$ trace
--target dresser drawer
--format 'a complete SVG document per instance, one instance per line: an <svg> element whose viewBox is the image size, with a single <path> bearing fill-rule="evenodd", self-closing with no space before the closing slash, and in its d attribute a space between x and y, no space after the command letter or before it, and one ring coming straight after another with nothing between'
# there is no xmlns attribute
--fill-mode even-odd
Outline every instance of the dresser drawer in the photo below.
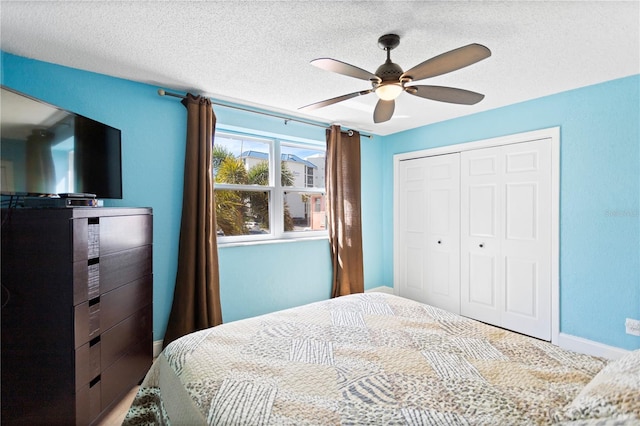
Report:
<svg viewBox="0 0 640 426"><path fill-rule="evenodd" d="M89 300L99 296L101 288L100 283L100 267L99 258L94 259L77 261L73 263L73 306Z"/></svg>
<svg viewBox="0 0 640 426"><path fill-rule="evenodd" d="M106 331L101 336L101 365L106 369L130 350L134 346L142 340L146 341L152 338L152 305L149 304L131 316L120 322L113 327Z"/></svg>
<svg viewBox="0 0 640 426"><path fill-rule="evenodd" d="M152 275L148 275L143 277L104 294L100 297L100 324L103 331L108 330L115 325L147 305L152 298L152 285L153 287Z"/></svg>
<svg viewBox="0 0 640 426"><path fill-rule="evenodd" d="M101 379L102 405L102 409L107 408L113 401L118 399L141 381L151 366L152 360L152 337L150 334L148 338L141 341L130 349L125 355L121 357L112 365L102 372Z"/></svg>
<svg viewBox="0 0 640 426"><path fill-rule="evenodd" d="M79 304L73 308L74 314L74 348L76 349L97 337L98 337L101 331L101 300L98 298Z"/></svg>
<svg viewBox="0 0 640 426"><path fill-rule="evenodd" d="M152 245L143 246L110 254L101 256L99 261L100 267L100 293L104 294L125 284L145 276L151 274L152 270Z"/></svg>
<svg viewBox="0 0 640 426"><path fill-rule="evenodd" d="M100 256L145 245L151 244L152 238L152 216L148 215L136 215L134 216L113 216L100 218Z"/></svg>
<svg viewBox="0 0 640 426"><path fill-rule="evenodd" d="M101 294L112 290L122 285L152 273L152 245L146 245L136 248L122 251L87 260L81 260L73 263L73 289L74 305L93 299Z"/></svg>
<svg viewBox="0 0 640 426"><path fill-rule="evenodd" d="M75 393L76 417L76 426L85 426L91 423L102 412L102 386L101 379L97 377L97 379L83 387Z"/></svg>
<svg viewBox="0 0 640 426"><path fill-rule="evenodd" d="M111 253L151 244L152 240L152 229L153 217L148 215L109 216L82 218L72 220L73 246L73 262L100 257Z"/></svg>
<svg viewBox="0 0 640 426"><path fill-rule="evenodd" d="M75 350L75 371L76 391L87 385L93 380L100 375L101 369L101 338L95 338L90 342L83 345Z"/></svg>

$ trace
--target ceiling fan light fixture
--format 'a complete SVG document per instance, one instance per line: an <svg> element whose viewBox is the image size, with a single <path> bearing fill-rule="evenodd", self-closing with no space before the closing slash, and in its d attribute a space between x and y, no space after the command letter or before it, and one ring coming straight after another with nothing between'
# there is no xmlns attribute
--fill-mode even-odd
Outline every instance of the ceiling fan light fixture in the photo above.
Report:
<svg viewBox="0 0 640 426"><path fill-rule="evenodd" d="M390 83L384 83L377 86L375 90L376 95L381 99L387 101L396 99L400 94L404 90L401 84L397 82L392 82Z"/></svg>

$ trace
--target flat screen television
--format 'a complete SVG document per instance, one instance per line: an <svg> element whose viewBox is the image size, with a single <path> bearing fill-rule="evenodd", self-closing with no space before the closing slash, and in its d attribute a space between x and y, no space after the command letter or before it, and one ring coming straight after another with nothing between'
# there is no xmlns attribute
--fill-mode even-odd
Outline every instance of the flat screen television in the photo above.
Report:
<svg viewBox="0 0 640 426"><path fill-rule="evenodd" d="M121 130L49 104L1 85L0 131L0 186L2 195L47 196L75 193L95 194L96 198L113 199L122 199Z"/></svg>

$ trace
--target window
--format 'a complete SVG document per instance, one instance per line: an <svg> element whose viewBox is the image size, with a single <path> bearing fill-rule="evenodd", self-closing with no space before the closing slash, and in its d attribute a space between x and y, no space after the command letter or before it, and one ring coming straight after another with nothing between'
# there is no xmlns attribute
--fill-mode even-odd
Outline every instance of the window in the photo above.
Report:
<svg viewBox="0 0 640 426"><path fill-rule="evenodd" d="M325 147L216 131L213 154L218 239L220 243L286 238L296 238L326 235L325 190L324 185Z"/></svg>
<svg viewBox="0 0 640 426"><path fill-rule="evenodd" d="M314 167L308 167L307 165L306 170L306 187L313 187L314 185Z"/></svg>

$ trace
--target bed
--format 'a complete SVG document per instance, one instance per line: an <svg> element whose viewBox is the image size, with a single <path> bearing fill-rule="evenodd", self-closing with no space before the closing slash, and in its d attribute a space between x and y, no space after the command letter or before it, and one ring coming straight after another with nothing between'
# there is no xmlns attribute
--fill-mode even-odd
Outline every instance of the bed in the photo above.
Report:
<svg viewBox="0 0 640 426"><path fill-rule="evenodd" d="M125 425L155 424L292 425L340 424L345 425L377 424L384 425L506 425L563 423L582 424L640 424L640 351L634 351L615 361L571 352L545 342L459 316L434 307L386 293L366 293L345 296L222 325L185 336L168 345L156 360L145 378L125 419Z"/></svg>

